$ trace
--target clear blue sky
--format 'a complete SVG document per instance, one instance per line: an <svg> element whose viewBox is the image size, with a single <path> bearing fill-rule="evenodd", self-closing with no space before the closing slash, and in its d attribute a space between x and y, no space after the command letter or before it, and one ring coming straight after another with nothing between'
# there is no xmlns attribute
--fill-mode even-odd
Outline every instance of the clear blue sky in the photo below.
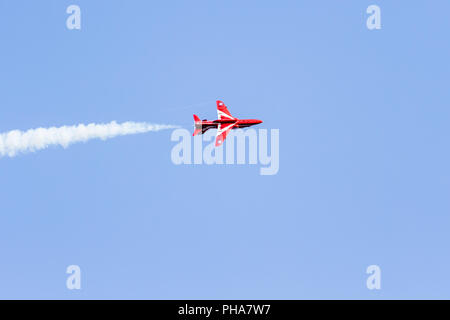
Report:
<svg viewBox="0 0 450 320"><path fill-rule="evenodd" d="M261 298L268 299L339 298L375 299L384 298L449 298L450 189L449 110L450 4L447 0L429 1L169 1L28 1L0 1L0 131L82 123L132 120L178 124L192 129L192 112L209 119L216 117L215 99L223 99L235 116L263 119L262 128L280 128L280 170L276 176L260 176L258 166L175 166L169 157L173 144L168 131L76 144L65 150L57 147L32 154L0 159L0 298L49 298L70 299L121 298L170 299ZM82 271L82 291L65 289L67 265L78 264ZM382 290L373 292L366 288L366 268L373 263L382 269ZM366 27L366 9L371 3L381 6L382 30L369 31ZM81 6L82 29L71 31L66 28L66 9L71 3Z"/></svg>

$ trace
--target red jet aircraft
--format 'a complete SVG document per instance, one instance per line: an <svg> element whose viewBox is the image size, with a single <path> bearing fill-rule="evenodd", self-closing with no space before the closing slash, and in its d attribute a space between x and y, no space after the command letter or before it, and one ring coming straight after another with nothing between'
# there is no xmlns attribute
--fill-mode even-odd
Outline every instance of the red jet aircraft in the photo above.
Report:
<svg viewBox="0 0 450 320"><path fill-rule="evenodd" d="M226 138L230 130L234 129L250 127L251 126L262 123L262 121L257 119L238 119L233 117L230 113L225 105L222 101L218 100L217 103L218 120L207 121L206 119L202 120L196 115L193 115L194 119L194 125L195 129L193 135L194 136L198 134L204 134L208 130L212 128L217 128L216 142L215 145L217 147L221 145Z"/></svg>

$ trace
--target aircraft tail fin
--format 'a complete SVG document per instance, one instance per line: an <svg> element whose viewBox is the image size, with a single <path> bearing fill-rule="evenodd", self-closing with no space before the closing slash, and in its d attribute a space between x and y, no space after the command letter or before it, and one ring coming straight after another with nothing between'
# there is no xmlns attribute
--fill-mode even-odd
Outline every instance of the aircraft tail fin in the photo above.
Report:
<svg viewBox="0 0 450 320"><path fill-rule="evenodd" d="M193 116L194 120L194 127L195 129L193 135L194 136L202 132L202 122L198 116L194 114Z"/></svg>

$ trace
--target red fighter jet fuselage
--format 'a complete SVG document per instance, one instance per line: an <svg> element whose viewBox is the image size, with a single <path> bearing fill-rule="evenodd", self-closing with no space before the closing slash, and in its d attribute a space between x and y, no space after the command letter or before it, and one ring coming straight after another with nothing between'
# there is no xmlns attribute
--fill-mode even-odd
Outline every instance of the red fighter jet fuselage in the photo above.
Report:
<svg viewBox="0 0 450 320"><path fill-rule="evenodd" d="M217 103L218 120L202 120L196 115L194 115L194 125L195 129L193 135L204 134L208 130L212 128L217 129L216 141L215 146L220 146L226 138L230 130L234 129L250 127L251 126L262 123L262 121L257 119L238 119L232 116L225 105L222 101L218 100Z"/></svg>

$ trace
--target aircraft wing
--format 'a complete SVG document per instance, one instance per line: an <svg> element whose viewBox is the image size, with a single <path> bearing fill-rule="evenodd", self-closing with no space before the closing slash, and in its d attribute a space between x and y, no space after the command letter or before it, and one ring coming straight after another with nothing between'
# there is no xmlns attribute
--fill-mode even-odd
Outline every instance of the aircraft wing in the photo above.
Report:
<svg viewBox="0 0 450 320"><path fill-rule="evenodd" d="M222 101L218 100L217 103L217 105L218 119L223 120L234 120L237 119L233 117L225 105Z"/></svg>
<svg viewBox="0 0 450 320"><path fill-rule="evenodd" d="M236 124L236 121L235 123L231 123L219 124L217 131L216 140L215 146L217 147L222 145L223 142L226 138L229 132Z"/></svg>

